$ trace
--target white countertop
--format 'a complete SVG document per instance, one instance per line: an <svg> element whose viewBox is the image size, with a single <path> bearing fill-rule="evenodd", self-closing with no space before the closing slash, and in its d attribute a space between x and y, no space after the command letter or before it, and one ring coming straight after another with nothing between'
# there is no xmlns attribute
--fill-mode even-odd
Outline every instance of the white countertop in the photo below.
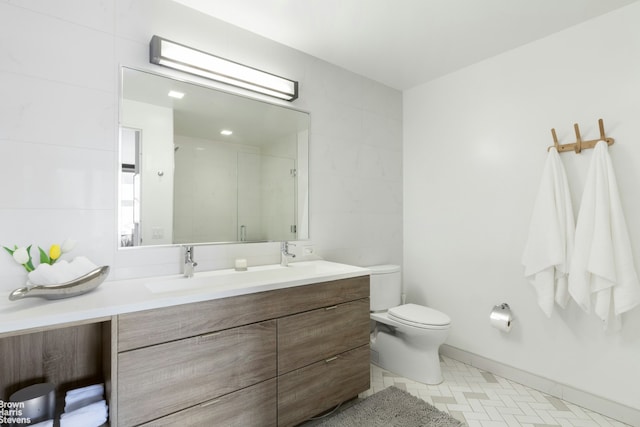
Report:
<svg viewBox="0 0 640 427"><path fill-rule="evenodd" d="M276 265L249 267L247 271L239 272L232 269L203 272L197 272L193 278L185 278L180 275L163 276L105 282L94 291L80 296L57 300L47 300L40 298L28 298L16 301L9 301L8 296L10 292L0 292L0 333L13 332L91 320L125 313L266 291L306 285L321 282L369 275L369 269L325 261L305 261L292 263L287 268Z"/></svg>

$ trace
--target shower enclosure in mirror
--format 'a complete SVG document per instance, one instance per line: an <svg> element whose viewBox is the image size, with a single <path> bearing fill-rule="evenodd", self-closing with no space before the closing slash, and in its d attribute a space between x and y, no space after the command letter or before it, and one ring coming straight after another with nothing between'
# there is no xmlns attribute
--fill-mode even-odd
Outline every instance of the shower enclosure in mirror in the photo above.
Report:
<svg viewBox="0 0 640 427"><path fill-rule="evenodd" d="M300 240L308 239L308 172L309 114L286 107L227 93L204 86L159 75L123 67L120 109L120 191L119 222L120 246L134 246Z"/></svg>

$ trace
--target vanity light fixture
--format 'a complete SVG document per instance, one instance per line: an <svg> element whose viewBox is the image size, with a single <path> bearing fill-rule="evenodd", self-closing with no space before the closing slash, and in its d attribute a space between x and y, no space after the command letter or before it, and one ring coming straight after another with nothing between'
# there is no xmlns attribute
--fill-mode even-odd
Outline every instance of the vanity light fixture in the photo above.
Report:
<svg viewBox="0 0 640 427"><path fill-rule="evenodd" d="M183 98L185 94L184 93L172 90L170 90L168 94L168 96L176 99L181 99Z"/></svg>
<svg viewBox="0 0 640 427"><path fill-rule="evenodd" d="M225 136L229 136L233 134L233 131L224 129L224 130L221 131L220 134Z"/></svg>
<svg viewBox="0 0 640 427"><path fill-rule="evenodd" d="M205 52L194 49L154 35L150 43L150 62L213 80L284 100L293 101L298 97L298 82L294 81L246 66Z"/></svg>

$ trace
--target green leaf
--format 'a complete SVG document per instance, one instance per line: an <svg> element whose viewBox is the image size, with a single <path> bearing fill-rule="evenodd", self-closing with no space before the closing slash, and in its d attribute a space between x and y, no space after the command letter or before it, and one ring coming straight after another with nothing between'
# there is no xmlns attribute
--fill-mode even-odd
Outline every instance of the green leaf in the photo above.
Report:
<svg viewBox="0 0 640 427"><path fill-rule="evenodd" d="M35 270L35 267L33 266L32 257L30 253L30 252L32 245L29 245L27 248L27 252L29 256L29 260L28 261L24 266L27 271L30 272Z"/></svg>
<svg viewBox="0 0 640 427"><path fill-rule="evenodd" d="M29 245L26 249L29 256L27 263L21 265L25 268L27 272L35 271L35 267L33 266L32 259L30 252L31 246L33 245ZM18 249L17 245L14 245L14 249L13 250L7 247L3 246L4 250L5 249L12 257L14 252Z"/></svg>
<svg viewBox="0 0 640 427"><path fill-rule="evenodd" d="M40 254L40 263L51 264L51 261L48 255L47 254L42 248L38 247Z"/></svg>

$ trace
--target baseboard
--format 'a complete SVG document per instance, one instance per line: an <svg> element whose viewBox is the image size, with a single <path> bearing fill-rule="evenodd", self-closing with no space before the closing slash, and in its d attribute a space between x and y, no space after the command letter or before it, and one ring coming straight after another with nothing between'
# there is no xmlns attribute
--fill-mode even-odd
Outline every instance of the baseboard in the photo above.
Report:
<svg viewBox="0 0 640 427"><path fill-rule="evenodd" d="M440 347L440 354L497 375L507 379L572 403L607 416L616 420L635 426L640 426L640 410L610 400L593 394L513 367L445 344Z"/></svg>

